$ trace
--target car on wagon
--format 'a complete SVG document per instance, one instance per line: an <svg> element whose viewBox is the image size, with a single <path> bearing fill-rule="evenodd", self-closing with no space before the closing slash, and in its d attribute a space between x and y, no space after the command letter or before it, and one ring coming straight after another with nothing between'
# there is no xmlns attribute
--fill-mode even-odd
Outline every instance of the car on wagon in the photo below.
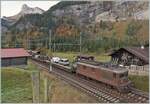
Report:
<svg viewBox="0 0 150 104"><path fill-rule="evenodd" d="M66 65L65 66L69 65L69 60L65 58L61 58L63 59L60 59L58 63L62 65Z"/></svg>
<svg viewBox="0 0 150 104"><path fill-rule="evenodd" d="M60 60L60 58L58 57L52 57L51 62L56 63L58 63Z"/></svg>

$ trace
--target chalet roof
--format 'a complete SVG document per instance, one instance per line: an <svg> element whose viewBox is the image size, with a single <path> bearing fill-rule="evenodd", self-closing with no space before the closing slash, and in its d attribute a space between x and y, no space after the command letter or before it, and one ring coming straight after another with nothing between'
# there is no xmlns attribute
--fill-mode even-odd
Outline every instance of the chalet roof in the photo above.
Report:
<svg viewBox="0 0 150 104"><path fill-rule="evenodd" d="M22 48L7 48L5 49L1 49L1 58L7 58L20 57L26 57L30 56L27 51Z"/></svg>
<svg viewBox="0 0 150 104"><path fill-rule="evenodd" d="M139 58L147 63L149 63L149 47L145 47L143 50L141 47L127 47L125 48L121 48L117 50L112 52L112 53L109 54L110 56L117 53L121 50L125 50Z"/></svg>

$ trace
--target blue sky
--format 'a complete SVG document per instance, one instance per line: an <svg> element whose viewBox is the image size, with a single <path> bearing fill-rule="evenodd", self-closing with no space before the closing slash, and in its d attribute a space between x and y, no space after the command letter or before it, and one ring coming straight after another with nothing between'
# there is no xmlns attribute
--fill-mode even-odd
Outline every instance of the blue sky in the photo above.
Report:
<svg viewBox="0 0 150 104"><path fill-rule="evenodd" d="M52 6L58 3L60 1L1 1L1 17L6 16L7 17L8 16L12 16L20 12L21 8L23 4L26 4L30 7L38 7L44 10L47 10Z"/></svg>

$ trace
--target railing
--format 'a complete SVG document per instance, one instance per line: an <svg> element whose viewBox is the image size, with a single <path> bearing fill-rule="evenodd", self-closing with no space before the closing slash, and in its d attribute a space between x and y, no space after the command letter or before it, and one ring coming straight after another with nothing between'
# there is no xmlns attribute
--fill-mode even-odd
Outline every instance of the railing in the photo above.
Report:
<svg viewBox="0 0 150 104"><path fill-rule="evenodd" d="M129 74L132 75L149 75L149 65L139 66L134 65L133 67L133 65L131 66L125 67L129 70Z"/></svg>

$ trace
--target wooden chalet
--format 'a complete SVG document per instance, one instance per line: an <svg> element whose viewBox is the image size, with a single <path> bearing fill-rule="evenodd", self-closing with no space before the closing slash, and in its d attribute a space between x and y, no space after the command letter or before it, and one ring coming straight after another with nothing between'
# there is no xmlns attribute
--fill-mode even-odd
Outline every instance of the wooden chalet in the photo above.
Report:
<svg viewBox="0 0 150 104"><path fill-rule="evenodd" d="M134 65L143 66L149 64L149 47L127 47L125 48L121 48L112 52L109 54L111 57L111 62L112 64L121 65L127 66Z"/></svg>

